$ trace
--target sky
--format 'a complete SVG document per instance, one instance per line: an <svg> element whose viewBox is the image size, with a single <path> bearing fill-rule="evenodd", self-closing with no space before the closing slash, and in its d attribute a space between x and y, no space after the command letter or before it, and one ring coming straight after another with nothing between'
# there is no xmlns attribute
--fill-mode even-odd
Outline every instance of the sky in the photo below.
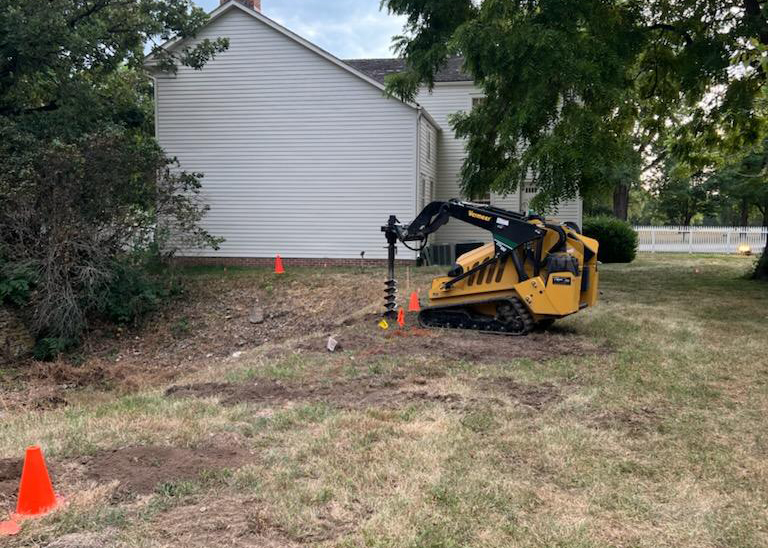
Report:
<svg viewBox="0 0 768 548"><path fill-rule="evenodd" d="M262 11L265 15L336 56L340 58L370 58L395 56L390 49L392 36L401 33L404 19L390 15L379 9L381 0L262 0ZM219 5L219 0L193 0L209 13Z"/></svg>

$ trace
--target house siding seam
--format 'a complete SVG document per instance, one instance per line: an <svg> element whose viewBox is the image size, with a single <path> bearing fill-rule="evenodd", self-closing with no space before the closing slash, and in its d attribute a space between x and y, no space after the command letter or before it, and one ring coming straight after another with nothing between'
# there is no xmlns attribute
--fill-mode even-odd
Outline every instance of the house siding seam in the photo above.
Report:
<svg viewBox="0 0 768 548"><path fill-rule="evenodd" d="M205 173L201 196L211 208L202 225L212 234L226 239L219 250L184 250L183 255L205 257L269 258L279 253L286 259L351 259L358 265L361 251L371 260L387 256L380 228L391 213L405 220L415 217L415 176L418 109L382 95L381 90L239 9L232 9L209 23L192 42L224 35L230 39L230 48L198 71L181 66L175 76L157 75L157 137L169 156L178 158L183 170Z"/></svg>

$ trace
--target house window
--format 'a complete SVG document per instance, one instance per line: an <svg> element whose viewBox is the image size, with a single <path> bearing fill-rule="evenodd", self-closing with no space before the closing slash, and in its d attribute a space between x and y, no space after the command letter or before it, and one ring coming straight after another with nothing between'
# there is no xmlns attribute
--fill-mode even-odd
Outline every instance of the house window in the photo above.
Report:
<svg viewBox="0 0 768 548"><path fill-rule="evenodd" d="M530 204L532 200L538 193L538 188L534 185L530 183L522 187L521 204L521 208L520 208L523 213L528 213L530 210Z"/></svg>
<svg viewBox="0 0 768 548"><path fill-rule="evenodd" d="M432 131L428 129L427 133L426 154L427 160L431 162L432 156Z"/></svg>
<svg viewBox="0 0 768 548"><path fill-rule="evenodd" d="M473 109L478 106L485 102L485 97L473 97L472 100L472 107Z"/></svg>

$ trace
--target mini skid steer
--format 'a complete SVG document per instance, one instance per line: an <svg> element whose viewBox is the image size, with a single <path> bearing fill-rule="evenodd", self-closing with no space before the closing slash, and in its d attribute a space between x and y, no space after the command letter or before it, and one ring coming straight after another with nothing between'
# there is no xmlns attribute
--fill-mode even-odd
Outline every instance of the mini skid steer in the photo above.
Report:
<svg viewBox="0 0 768 548"><path fill-rule="evenodd" d="M388 243L388 278L386 282L386 316L391 317L397 314L395 268L396 246L398 241L415 252L425 248L429 236L453 218L490 231L493 241L460 256L448 274L434 279L429 292L429 306L422 309L418 321L422 327L465 329L511 335L527 335L537 326L547 327L556 320L595 305L598 297L597 241L582 235L575 223L552 224L535 215L525 215L482 204L453 200L446 202L432 202L409 224L401 224L395 216L390 216L387 225L382 227Z"/></svg>

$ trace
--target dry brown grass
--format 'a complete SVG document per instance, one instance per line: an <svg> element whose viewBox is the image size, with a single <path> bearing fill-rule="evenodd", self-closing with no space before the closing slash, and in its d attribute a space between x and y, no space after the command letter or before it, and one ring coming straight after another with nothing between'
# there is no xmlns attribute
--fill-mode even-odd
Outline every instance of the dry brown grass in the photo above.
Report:
<svg viewBox="0 0 768 548"><path fill-rule="evenodd" d="M511 341L489 336L487 345L512 345L484 360L475 353L474 340L462 354L451 350L458 333L438 333L437 345L414 337L378 353L353 342L356 333L377 344L388 344L368 319L333 327L349 348L334 355L313 350L328 335L323 322L296 319L301 328L262 345L238 347L213 359L199 359L192 368L158 384L148 382L133 390L73 389L65 392L69 405L50 410L18 409L0 425L0 457L17 457L28 443L41 442L52 462L58 489L68 497L65 509L26 525L21 536L3 540L10 546L106 546L139 547L189 546L550 547L760 547L768 545L768 439L763 421L768 411L768 330L768 290L738 277L750 263L734 258L643 255L635 264L603 267L601 306L565 320L545 343L554 349L570 341L581 352L544 359L523 345L517 358ZM165 482L150 494L126 493L117 482L89 480L82 455L139 444L188 448L235 447L253 456L241 467L206 471L195 478ZM376 272L306 273L309 291L301 291L302 277L275 279L264 271L200 272L191 279L209 285L228 281L235 287L258 287L260 298L300 299L302 309L336 320L374 310L380 293ZM224 405L222 395L165 397L167 385L206 383L274 383L279 397L243 399ZM337 311L330 282L352 288L367 305ZM431 273L417 272L413 282L423 283Z"/></svg>

